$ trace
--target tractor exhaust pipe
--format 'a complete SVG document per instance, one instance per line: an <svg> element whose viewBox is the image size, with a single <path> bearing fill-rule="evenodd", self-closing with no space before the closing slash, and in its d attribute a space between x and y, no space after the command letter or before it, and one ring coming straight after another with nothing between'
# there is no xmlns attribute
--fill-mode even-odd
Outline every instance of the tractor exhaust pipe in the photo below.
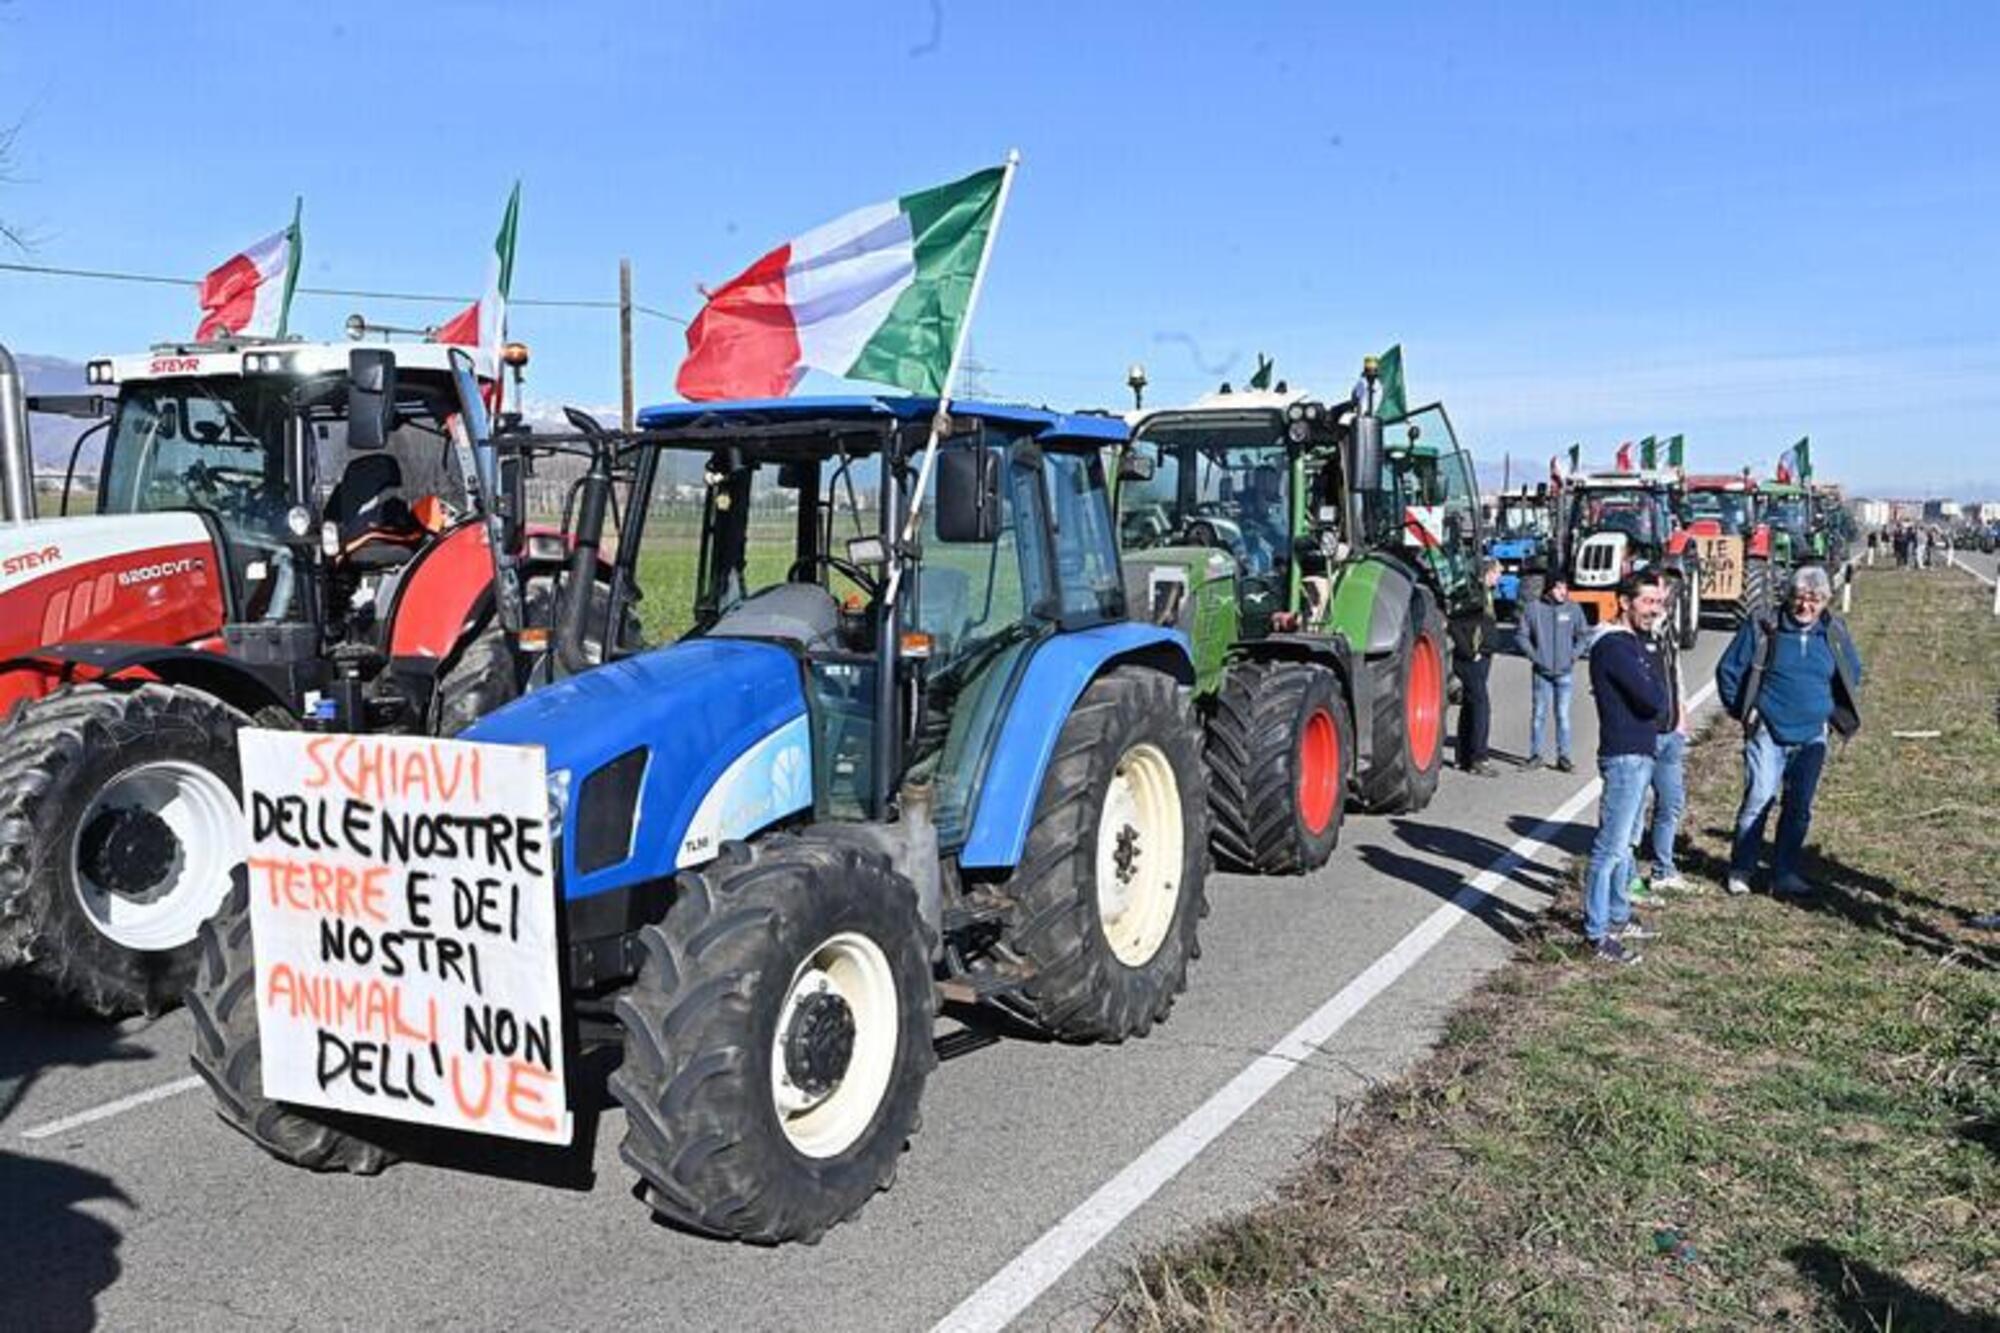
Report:
<svg viewBox="0 0 2000 1333"><path fill-rule="evenodd" d="M593 447L590 465L581 483L576 528L558 616L556 642L557 662L566 673L580 673L595 665L585 646L599 553L611 489L610 446L600 441ZM611 652L610 625L599 627L605 637L600 654L608 661Z"/></svg>
<svg viewBox="0 0 2000 1333"><path fill-rule="evenodd" d="M33 484L33 464L27 421L25 388L14 358L4 345L0 345L0 522L24 523L36 518Z"/></svg>

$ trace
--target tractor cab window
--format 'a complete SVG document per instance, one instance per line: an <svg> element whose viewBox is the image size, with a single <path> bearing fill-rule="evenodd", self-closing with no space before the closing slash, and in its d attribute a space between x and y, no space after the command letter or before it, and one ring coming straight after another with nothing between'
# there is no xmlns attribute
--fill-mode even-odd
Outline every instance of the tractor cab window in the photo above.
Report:
<svg viewBox="0 0 2000 1333"><path fill-rule="evenodd" d="M1779 496L1772 499L1767 512L1767 518L1772 526L1784 530L1798 540L1804 541L1809 526L1807 510L1803 496Z"/></svg>
<svg viewBox="0 0 2000 1333"><path fill-rule="evenodd" d="M1657 547L1663 543L1663 529L1658 507L1652 496L1643 492L1623 491L1585 491L1576 500L1576 529L1585 532L1619 532L1640 546Z"/></svg>
<svg viewBox="0 0 2000 1333"><path fill-rule="evenodd" d="M1127 483L1120 494L1120 532L1127 545L1193 545L1230 551L1244 575L1282 578L1288 568L1291 545L1290 463L1281 420L1273 413L1203 414L1157 419L1144 425L1137 449L1157 462L1155 476L1149 483ZM1150 541L1133 541L1138 533L1148 534Z"/></svg>
<svg viewBox="0 0 2000 1333"><path fill-rule="evenodd" d="M1124 616L1124 596L1120 578L1116 540L1112 532L1101 462L1097 454L1048 451L1042 457L1056 565L1055 583L1065 622L1091 624Z"/></svg>
<svg viewBox="0 0 2000 1333"><path fill-rule="evenodd" d="M1715 522L1723 536L1740 536L1746 534L1751 525L1751 495L1745 492L1707 491L1689 491L1685 497L1683 505L1684 518L1689 523L1706 520Z"/></svg>
<svg viewBox="0 0 2000 1333"><path fill-rule="evenodd" d="M291 614L296 601L296 582L284 518L293 503L284 459L289 404L281 382L235 378L211 380L184 379L129 383L122 390L102 463L99 512L109 514L194 510L212 516L223 532L225 557L241 615L244 619L276 619Z"/></svg>
<svg viewBox="0 0 2000 1333"><path fill-rule="evenodd" d="M1497 517L1498 535L1504 538L1544 537L1550 535L1551 525L1546 504L1539 499L1510 497L1502 500Z"/></svg>
<svg viewBox="0 0 2000 1333"><path fill-rule="evenodd" d="M1387 450L1379 502L1371 507L1371 523L1379 540L1394 540L1416 559L1429 566L1450 603L1476 592L1479 551L1479 497L1469 455L1461 449L1442 407L1433 404L1383 427Z"/></svg>

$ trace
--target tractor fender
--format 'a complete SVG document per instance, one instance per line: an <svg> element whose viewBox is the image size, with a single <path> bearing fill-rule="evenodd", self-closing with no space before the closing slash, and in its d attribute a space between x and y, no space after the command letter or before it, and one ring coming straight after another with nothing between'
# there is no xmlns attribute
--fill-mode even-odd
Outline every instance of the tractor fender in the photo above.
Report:
<svg viewBox="0 0 2000 1333"><path fill-rule="evenodd" d="M266 708L292 709L282 693L250 667L221 653L166 646L87 642L54 644L0 664L0 716L22 699L36 697L68 684L87 682L110 684L155 681L201 691L249 715Z"/></svg>
<svg viewBox="0 0 2000 1333"><path fill-rule="evenodd" d="M670 877L678 870L713 860L726 840L743 838L813 806L814 780L803 667L795 653L773 642L703 637L627 657L551 683L491 712L460 733L460 739L542 748L549 774L568 773L561 837L562 895L568 903Z"/></svg>
<svg viewBox="0 0 2000 1333"><path fill-rule="evenodd" d="M1355 689L1354 653L1345 635L1336 632L1331 634L1303 634L1279 633L1237 645L1232 651L1230 661L1290 661L1316 664L1333 671L1340 682L1340 689L1351 709L1356 704Z"/></svg>
<svg viewBox="0 0 2000 1333"><path fill-rule="evenodd" d="M965 868L1011 868L1019 862L1050 758L1077 699L1095 678L1118 665L1141 665L1169 673L1183 686L1193 686L1194 670L1187 638L1175 630L1125 621L1053 636L1039 645L1027 665L998 732L958 862Z"/></svg>
<svg viewBox="0 0 2000 1333"><path fill-rule="evenodd" d="M1328 627L1345 639L1351 653L1358 649L1363 656L1373 657L1397 651L1420 588L1416 579L1396 562L1371 556L1339 570L1328 616Z"/></svg>
<svg viewBox="0 0 2000 1333"><path fill-rule="evenodd" d="M1666 554L1671 557L1679 557L1693 549L1693 532L1687 529L1680 529L1670 535L1666 544Z"/></svg>
<svg viewBox="0 0 2000 1333"><path fill-rule="evenodd" d="M395 659L420 658L445 659L458 648L467 626L476 620L492 594L493 567L487 530L477 522L460 525L418 553L399 579L390 611L389 655Z"/></svg>
<svg viewBox="0 0 2000 1333"><path fill-rule="evenodd" d="M1760 524L1753 531L1748 541L1746 553L1747 557L1769 559L1771 552L1772 530L1769 524Z"/></svg>

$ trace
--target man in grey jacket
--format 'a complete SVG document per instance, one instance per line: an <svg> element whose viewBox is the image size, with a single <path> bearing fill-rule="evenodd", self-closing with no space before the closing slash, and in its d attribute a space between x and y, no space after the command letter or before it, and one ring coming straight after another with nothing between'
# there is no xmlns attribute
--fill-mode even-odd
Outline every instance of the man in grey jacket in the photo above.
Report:
<svg viewBox="0 0 2000 1333"><path fill-rule="evenodd" d="M1590 629L1581 608L1569 600L1567 582L1559 576L1550 579L1541 598L1523 609L1518 634L1520 644L1532 667L1532 700L1529 768L1540 767L1544 762L1544 738L1549 712L1554 712L1556 753L1555 768L1564 773L1575 771L1571 756L1571 706L1574 666L1586 649Z"/></svg>

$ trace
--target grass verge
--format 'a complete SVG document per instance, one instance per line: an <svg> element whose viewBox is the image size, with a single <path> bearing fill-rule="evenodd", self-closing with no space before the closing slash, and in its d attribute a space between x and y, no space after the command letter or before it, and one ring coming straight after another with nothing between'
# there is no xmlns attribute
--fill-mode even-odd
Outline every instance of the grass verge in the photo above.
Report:
<svg viewBox="0 0 2000 1333"><path fill-rule="evenodd" d="M1810 873L1825 887L1813 903L1730 898L1718 892L1741 771L1736 729L1723 721L1692 749L1684 870L1708 888L1659 912L1665 934L1640 967L1608 971L1580 961L1573 889L1530 943L1451 1018L1438 1050L1405 1080L1380 1088L1332 1127L1272 1203L1213 1224L1135 1263L1108 1311L1109 1323L1137 1329L1316 1327L1403 1329L1772 1328L1987 1330L2000 1328L2000 939L1973 919L2000 910L2000 627L1988 591L1956 572L1865 571L1851 620L1870 672L1864 733L1831 760L1817 805Z"/></svg>

